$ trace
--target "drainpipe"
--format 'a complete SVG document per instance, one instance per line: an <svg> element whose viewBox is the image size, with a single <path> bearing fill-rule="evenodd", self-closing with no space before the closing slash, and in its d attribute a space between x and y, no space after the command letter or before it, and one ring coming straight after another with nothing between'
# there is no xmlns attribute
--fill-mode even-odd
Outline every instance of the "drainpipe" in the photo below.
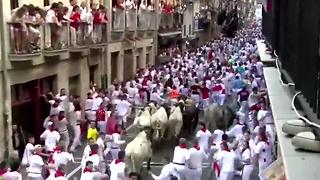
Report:
<svg viewBox="0 0 320 180"><path fill-rule="evenodd" d="M1 52L2 80L2 102L3 110L2 114L3 118L3 124L4 144L4 156L5 158L9 157L12 148L11 144L9 140L11 136L12 132L11 127L11 122L9 117L10 109L10 104L9 100L10 94L10 85L8 81L8 77L7 66L6 64L8 60L6 50L7 42L5 33L8 31L5 31L6 26L3 14L3 1L0 0L0 22L1 28L0 33L0 37L2 41L1 44Z"/></svg>

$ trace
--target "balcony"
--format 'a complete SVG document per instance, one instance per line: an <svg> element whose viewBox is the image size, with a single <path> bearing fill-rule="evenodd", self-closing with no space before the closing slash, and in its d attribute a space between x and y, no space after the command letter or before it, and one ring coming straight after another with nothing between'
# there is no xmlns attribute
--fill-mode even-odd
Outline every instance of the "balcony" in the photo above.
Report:
<svg viewBox="0 0 320 180"><path fill-rule="evenodd" d="M147 31L145 30L149 29L150 19L150 15L151 15L148 10L144 9L139 9L138 18L137 16L138 20L138 30L141 31Z"/></svg>
<svg viewBox="0 0 320 180"><path fill-rule="evenodd" d="M154 31L158 29L157 23L156 20L156 14L158 14L154 11L150 11L146 12L148 13L148 30Z"/></svg>
<svg viewBox="0 0 320 180"><path fill-rule="evenodd" d="M91 44L92 40L93 32L92 24L91 26L86 22L80 22L76 24L75 25L71 24L70 29L70 49L69 47L70 52L79 52L84 51L88 49L88 45Z"/></svg>
<svg viewBox="0 0 320 180"><path fill-rule="evenodd" d="M125 12L126 12L125 15L125 22L126 20L125 27L126 31L135 31L137 28L137 10L135 9L126 9Z"/></svg>
<svg viewBox="0 0 320 180"><path fill-rule="evenodd" d="M115 32L121 33L122 32L125 30L125 10L121 8L116 7L118 8L113 8L112 17L112 31Z"/></svg>
<svg viewBox="0 0 320 180"><path fill-rule="evenodd" d="M92 49L100 49L106 47L108 42L107 25L107 23L102 23L98 24L94 24L93 26L92 41L93 44L89 47Z"/></svg>
<svg viewBox="0 0 320 180"><path fill-rule="evenodd" d="M70 24L67 22L62 22L61 24L51 23L45 23L44 28L44 52L43 50L44 55L49 57L52 56L56 56L63 52L68 51L69 45L69 36Z"/></svg>
<svg viewBox="0 0 320 180"><path fill-rule="evenodd" d="M41 36L39 28L39 26L34 24L26 24L26 27L23 27L21 23L7 23L8 27L9 36L10 44L10 51L8 56L9 56L10 61L16 62L27 61L31 61L35 56L39 56L41 55L40 40Z"/></svg>
<svg viewBox="0 0 320 180"><path fill-rule="evenodd" d="M183 17L181 13L177 12L167 13L162 12L160 15L160 19L159 32L160 32L159 36L171 36L181 34L182 18Z"/></svg>

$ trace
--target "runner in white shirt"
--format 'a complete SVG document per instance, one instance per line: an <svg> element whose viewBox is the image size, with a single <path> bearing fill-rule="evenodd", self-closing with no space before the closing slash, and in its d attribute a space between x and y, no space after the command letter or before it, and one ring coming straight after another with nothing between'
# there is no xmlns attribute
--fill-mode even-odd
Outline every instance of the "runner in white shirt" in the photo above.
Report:
<svg viewBox="0 0 320 180"><path fill-rule="evenodd" d="M173 160L172 163L173 163L175 168L177 171L179 176L177 177L180 179L184 179L186 178L186 174L188 170L186 165L188 156L189 156L189 152L187 148L186 139L182 138L180 138L179 141L179 146L176 146L174 150Z"/></svg>
<svg viewBox="0 0 320 180"><path fill-rule="evenodd" d="M4 174L1 176L4 177L5 180L22 180L22 176L21 173L18 172L19 167L19 163L15 162L13 162L10 167L10 171L8 171Z"/></svg>
<svg viewBox="0 0 320 180"><path fill-rule="evenodd" d="M43 160L41 156L38 154L41 154L42 150L43 150L41 145L35 145L35 148L34 153L30 158L30 165L28 169L28 178L32 180L41 180L43 179L42 174L43 168L50 169L55 167L52 167L45 165Z"/></svg>
<svg viewBox="0 0 320 180"><path fill-rule="evenodd" d="M92 94L93 93L89 92L87 94L87 99L85 101L84 112L85 110L85 117L87 121L93 121L91 113L92 113L91 110L92 112L93 101Z"/></svg>
<svg viewBox="0 0 320 180"><path fill-rule="evenodd" d="M164 166L163 166L159 176L154 175L150 170L149 173L152 177L155 180L171 180L169 179L173 176L179 176L179 175L176 169L175 170L175 166L171 161L170 163L170 158L166 156L164 157L163 158L163 162Z"/></svg>
<svg viewBox="0 0 320 180"><path fill-rule="evenodd" d="M80 180L92 180L105 178L108 176L106 175L102 175L101 173L97 172L96 173L93 169L93 162L89 161L87 161L85 165L85 169L84 167L83 169Z"/></svg>
<svg viewBox="0 0 320 180"><path fill-rule="evenodd" d="M30 163L30 158L32 155L35 148L34 147L35 140L33 136L31 136L28 138L28 142L26 146L25 147L25 148L21 164L23 166L28 166Z"/></svg>
<svg viewBox="0 0 320 180"><path fill-rule="evenodd" d="M91 150L89 155L86 160L86 162L89 161L93 162L93 165L94 171L100 171L100 167L101 169L100 165L101 161L100 157L98 153L99 149L99 146L96 144L94 144L90 146L90 150Z"/></svg>
<svg viewBox="0 0 320 180"><path fill-rule="evenodd" d="M110 169L111 173L110 180L126 180L125 173L126 164L124 162L125 153L124 151L120 151L118 154L118 158L112 161L110 165Z"/></svg>
<svg viewBox="0 0 320 180"><path fill-rule="evenodd" d="M117 104L116 108L117 114L119 117L119 119L123 122L119 122L117 123L122 124L123 128L126 128L127 116L130 114L131 110L131 104L126 100L126 96L121 96L121 101Z"/></svg>
<svg viewBox="0 0 320 180"><path fill-rule="evenodd" d="M60 139L60 135L54 128L55 126L53 122L49 122L48 125L48 129L43 132L39 137L45 141L45 150L48 152L52 152L54 147L56 146Z"/></svg>
<svg viewBox="0 0 320 180"><path fill-rule="evenodd" d="M201 180L202 174L202 164L204 160L208 159L208 155L205 152L199 145L197 140L194 140L193 147L189 149L189 155L187 159L188 161L188 174L189 174L186 179L189 180Z"/></svg>
<svg viewBox="0 0 320 180"><path fill-rule="evenodd" d="M238 136L242 134L242 129L244 125L240 124L239 119L236 119L234 120L236 124L226 133L229 137L233 137L237 138Z"/></svg>
<svg viewBox="0 0 320 180"><path fill-rule="evenodd" d="M229 150L227 143L222 143L221 146L222 150L215 154L215 160L218 161L221 166L220 177L219 175L219 180L233 180L236 172L236 166L237 156L235 152Z"/></svg>
<svg viewBox="0 0 320 180"><path fill-rule="evenodd" d="M200 124L200 130L196 133L196 137L198 138L200 148L204 151L206 152L208 151L209 141L212 135L210 131L206 128L206 124L203 122L198 123Z"/></svg>
<svg viewBox="0 0 320 180"><path fill-rule="evenodd" d="M259 172L260 180L265 180L265 179L262 174L263 170L264 170L271 164L272 160L272 156L271 147L269 143L266 135L265 132L259 132L259 136L258 137L259 141L255 147L254 151L254 155L257 160L258 160L259 166Z"/></svg>
<svg viewBox="0 0 320 180"><path fill-rule="evenodd" d="M115 127L115 132L111 135L112 137L111 148L110 153L111 151L112 160L117 159L118 155L118 154L120 151L120 146L126 142L123 140L121 140L121 136L120 131L121 133L121 127L117 125Z"/></svg>
<svg viewBox="0 0 320 180"><path fill-rule="evenodd" d="M91 151L90 146L96 143L95 142L93 139L89 139L88 143L85 148L83 152L81 163L82 168L83 170L86 164L86 161L89 156Z"/></svg>

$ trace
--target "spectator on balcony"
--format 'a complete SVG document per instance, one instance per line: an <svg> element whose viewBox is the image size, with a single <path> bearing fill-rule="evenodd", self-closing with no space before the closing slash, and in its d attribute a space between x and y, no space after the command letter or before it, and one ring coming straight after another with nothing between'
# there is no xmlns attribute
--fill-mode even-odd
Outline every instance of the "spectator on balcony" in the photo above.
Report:
<svg viewBox="0 0 320 180"><path fill-rule="evenodd" d="M70 19L72 15L73 11L73 7L77 5L78 4L77 0L70 0L69 3L70 1L70 6L66 7L68 8L68 11L66 15L67 18ZM63 4L62 5L63 7Z"/></svg>
<svg viewBox="0 0 320 180"><path fill-rule="evenodd" d="M57 46L58 44L59 31L58 30L60 25L58 22L57 14L59 11L59 5L58 3L54 3L50 6L52 7L48 10L46 15L45 20L47 24L45 27L45 47L48 48L53 48Z"/></svg>
<svg viewBox="0 0 320 180"><path fill-rule="evenodd" d="M27 5L23 5L23 6L19 8L12 11L11 20L12 25L11 30L12 35L10 36L14 39L11 39L12 45L13 45L14 53L26 53L26 48L25 50L26 45L26 41L24 37L26 37L27 33L27 28L25 23L26 17L27 15L28 17L28 7Z"/></svg>
<svg viewBox="0 0 320 180"><path fill-rule="evenodd" d="M77 46L77 38L78 30L80 23L80 15L81 17L80 11L80 7L77 5L73 7L73 9L72 14L70 18L71 22L70 25L71 41L71 45L73 46Z"/></svg>
<svg viewBox="0 0 320 180"><path fill-rule="evenodd" d="M41 34L39 30L39 26L43 23L45 17L46 11L38 7L34 7L31 3L28 8L29 15L28 16L27 26L28 30L29 36L28 36L32 52L41 50L40 49L39 44L39 39L40 41Z"/></svg>

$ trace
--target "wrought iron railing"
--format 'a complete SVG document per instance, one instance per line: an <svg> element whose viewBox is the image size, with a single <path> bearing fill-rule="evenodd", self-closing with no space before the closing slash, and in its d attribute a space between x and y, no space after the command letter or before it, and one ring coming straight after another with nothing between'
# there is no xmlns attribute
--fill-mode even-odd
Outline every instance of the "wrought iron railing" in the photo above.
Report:
<svg viewBox="0 0 320 180"><path fill-rule="evenodd" d="M115 31L124 31L125 27L125 10L121 8L113 8L112 17L112 30Z"/></svg>
<svg viewBox="0 0 320 180"><path fill-rule="evenodd" d="M126 27L125 25L126 30L135 30L137 27L137 10L135 9L126 9L125 11L125 15Z"/></svg>
<svg viewBox="0 0 320 180"><path fill-rule="evenodd" d="M9 22L8 24L7 22L9 32L10 50L10 54L15 54L19 55L24 54L31 54L40 52L41 48L40 47L40 43L41 35L39 25L30 23L28 23L24 25L20 23L15 23Z"/></svg>
<svg viewBox="0 0 320 180"><path fill-rule="evenodd" d="M65 49L69 47L69 36L70 24L67 22L61 22L61 24L51 23L45 23L44 28L44 48L47 50L56 50Z"/></svg>

